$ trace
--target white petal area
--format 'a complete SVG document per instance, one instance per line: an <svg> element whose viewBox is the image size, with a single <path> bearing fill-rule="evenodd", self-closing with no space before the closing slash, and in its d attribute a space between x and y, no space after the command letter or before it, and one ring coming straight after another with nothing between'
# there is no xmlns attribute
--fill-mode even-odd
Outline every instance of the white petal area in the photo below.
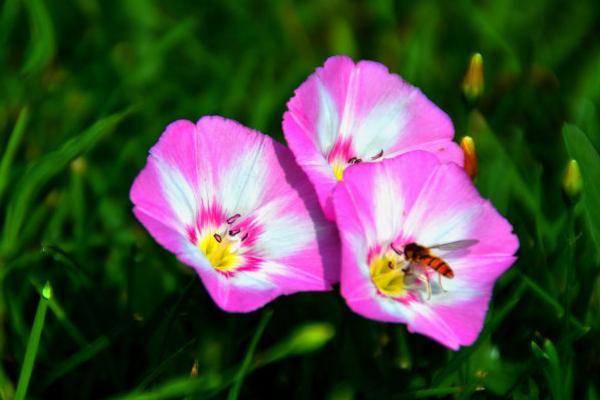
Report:
<svg viewBox="0 0 600 400"><path fill-rule="evenodd" d="M277 259L289 256L305 248L308 243L316 237L316 233L314 225L309 219L290 213L285 212L286 201L280 198L272 201L255 211L252 215L264 229L260 234L254 246L265 259Z"/></svg>
<svg viewBox="0 0 600 400"><path fill-rule="evenodd" d="M390 319L396 321L401 320L409 324L414 320L415 316L418 311L414 306L419 303L413 302L409 306L391 298L376 293L374 296L377 302L383 311L385 313L389 315Z"/></svg>
<svg viewBox="0 0 600 400"><path fill-rule="evenodd" d="M403 233L404 239L413 240L421 245L429 247L461 240L476 239L469 236L476 221L484 210L484 201L478 197L476 191L466 190L461 186L472 184L468 181L456 179L454 174L448 174L449 165L441 165L428 179L408 215L404 226ZM466 193L461 196L455 195L462 192Z"/></svg>
<svg viewBox="0 0 600 400"><path fill-rule="evenodd" d="M263 139L252 143L252 147L247 148L245 152L239 154L231 163L228 167L224 168L220 175L219 184L220 189L218 193L220 197L220 203L224 210L233 213L247 214L261 205L263 201L265 188L265 179L268 175L268 171L266 159L263 153L265 143Z"/></svg>
<svg viewBox="0 0 600 400"><path fill-rule="evenodd" d="M197 201L195 193L191 186L179 170L169 165L158 158L151 155L155 161L161 187L164 196L169 204L179 223L182 230L188 226L193 226L197 212Z"/></svg>
<svg viewBox="0 0 600 400"><path fill-rule="evenodd" d="M375 228L377 232L375 240L373 244L387 245L392 242L400 231L405 218L404 213L404 198L394 178L389 176L390 171L382 164L377 164L379 173L375 176L374 199L373 203L375 208Z"/></svg>
<svg viewBox="0 0 600 400"><path fill-rule="evenodd" d="M353 142L356 153L365 157L374 156L382 150L391 148L395 143L399 141L401 136L408 133L404 130L407 120L407 113L406 106L411 99L410 94L404 97L400 97L390 92L388 98L384 98L359 122L355 128Z"/></svg>
<svg viewBox="0 0 600 400"><path fill-rule="evenodd" d="M337 138L339 126L339 119L335 103L331 95L320 80L317 80L319 103L319 110L317 124L317 129L319 145L322 154L327 155L332 148Z"/></svg>
<svg viewBox="0 0 600 400"><path fill-rule="evenodd" d="M359 81L358 77L359 71L355 66L350 72L346 94L344 101L341 123L340 124L340 135L343 137L349 137L354 135L359 122L357 116L357 103L359 88Z"/></svg>

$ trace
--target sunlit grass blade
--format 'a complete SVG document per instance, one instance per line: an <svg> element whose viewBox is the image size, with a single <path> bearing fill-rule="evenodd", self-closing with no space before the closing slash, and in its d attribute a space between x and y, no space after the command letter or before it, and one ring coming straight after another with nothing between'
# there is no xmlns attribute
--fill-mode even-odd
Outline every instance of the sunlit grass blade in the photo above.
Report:
<svg viewBox="0 0 600 400"><path fill-rule="evenodd" d="M6 148L3 152L1 161L0 162L0 204L1 206L3 196L9 181L9 171L13 161L16 152L21 142L29 120L29 109L25 106L21 111L10 137Z"/></svg>
<svg viewBox="0 0 600 400"><path fill-rule="evenodd" d="M252 361L258 343L267 325L273 314L272 310L267 310L263 312L261 319L252 339L240 368L233 383L233 387L231 388L228 396L228 400L237 400L239 396L242 384Z"/></svg>
<svg viewBox="0 0 600 400"><path fill-rule="evenodd" d="M30 167L15 187L17 188L9 201L0 248L0 255L6 257L12 255L22 243L18 240L19 234L31 204L40 190L48 181L65 168L72 159L93 147L100 139L114 128L131 111L124 111L105 118L94 124L80 135L68 141L59 149L43 157L35 164Z"/></svg>
<svg viewBox="0 0 600 400"><path fill-rule="evenodd" d="M48 301L52 296L52 290L50 285L48 282L43 289L38 305L33 324L27 345L26 351L20 373L14 400L22 400L25 398L33 370L34 365L39 346L40 340L44 325L48 305Z"/></svg>
<svg viewBox="0 0 600 400"><path fill-rule="evenodd" d="M29 14L31 38L27 59L21 71L25 74L34 74L39 72L51 62L55 52L55 38L53 24L49 13L43 0L29 0L25 2L26 8Z"/></svg>

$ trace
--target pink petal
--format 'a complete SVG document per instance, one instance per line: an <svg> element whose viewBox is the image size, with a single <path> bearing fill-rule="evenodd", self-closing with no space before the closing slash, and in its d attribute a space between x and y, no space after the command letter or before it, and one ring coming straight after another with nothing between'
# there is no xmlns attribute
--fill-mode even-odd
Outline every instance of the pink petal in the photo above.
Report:
<svg viewBox="0 0 600 400"><path fill-rule="evenodd" d="M463 165L463 156L459 147L452 141L454 130L449 117L429 100L416 88L403 81L399 76L390 73L386 67L376 62L362 61L356 64L349 57L338 56L330 58L295 91L295 95L288 103L288 111L284 114L283 129L287 141L299 164L307 173L311 181L316 187L320 202L328 218L334 218L330 195L337 182L330 164L332 154L343 147L341 143L350 142L350 148L342 151L339 158L345 162L354 157L367 161L375 161L383 150L383 158L387 158L413 150L425 150L434 153L443 161L450 161Z"/></svg>
<svg viewBox="0 0 600 400"><path fill-rule="evenodd" d="M304 173L295 163L291 151L270 138L237 123L220 117L204 117L196 124L186 121L179 121L170 125L157 143L151 150L147 165L137 177L131 189L131 196L136 216L158 242L196 270L216 303L226 311L245 312L254 310L280 295L309 290L328 290L339 278L338 256L339 246L336 227L325 219L312 186ZM197 244L205 226L220 226L224 236L235 224L236 228L229 231L241 238L244 234L245 264L230 274L215 270Z"/></svg>
<svg viewBox="0 0 600 400"><path fill-rule="evenodd" d="M349 306L356 312L369 318L385 321L407 323L409 330L429 336L455 350L461 345L470 345L477 337L481 329L495 280L515 262L514 252L518 249L518 241L509 223L485 200L481 198L464 171L455 164L443 164L429 153L416 151L377 163L361 164L351 167L334 193L334 204L342 242L341 291ZM431 250L450 265L455 274L453 279L442 278L445 291L436 292L429 301L418 297L392 298L379 293L371 277L367 257L371 249L416 243L428 247L463 240L476 240L475 244L463 250ZM432 270L432 279L438 275Z"/></svg>

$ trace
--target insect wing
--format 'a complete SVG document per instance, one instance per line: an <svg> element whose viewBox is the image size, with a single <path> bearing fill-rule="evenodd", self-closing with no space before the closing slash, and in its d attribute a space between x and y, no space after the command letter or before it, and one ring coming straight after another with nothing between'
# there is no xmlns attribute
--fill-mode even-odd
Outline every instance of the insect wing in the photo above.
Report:
<svg viewBox="0 0 600 400"><path fill-rule="evenodd" d="M478 243L479 241L475 239L468 239L466 240L462 240L431 246L428 248L433 249L437 249L445 251L452 251L465 249L470 247Z"/></svg>

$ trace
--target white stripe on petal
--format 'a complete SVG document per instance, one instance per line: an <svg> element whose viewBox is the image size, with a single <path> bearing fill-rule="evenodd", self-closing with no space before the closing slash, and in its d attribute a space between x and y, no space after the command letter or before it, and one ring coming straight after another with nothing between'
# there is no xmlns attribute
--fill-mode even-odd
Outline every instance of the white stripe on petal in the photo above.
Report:
<svg viewBox="0 0 600 400"><path fill-rule="evenodd" d="M343 137L350 137L354 135L357 127L356 122L356 107L358 99L357 97L359 82L358 76L360 71L358 67L353 68L349 77L342 118L340 125L340 135Z"/></svg>
<svg viewBox="0 0 600 400"><path fill-rule="evenodd" d="M472 224L483 211L483 203L478 205L471 203L471 207L465 207L461 204L448 200L447 194L439 191L445 176L446 168L438 168L427 180L423 185L423 189L416 200L412 209L411 209L404 225L404 237L416 240L420 245L431 246L467 239L475 239L468 237Z"/></svg>
<svg viewBox="0 0 600 400"><path fill-rule="evenodd" d="M251 148L246 149L237 158L233 160L232 164L221 173L219 185L220 186L219 195L221 196L220 203L225 211L239 213L243 215L247 214L259 206L262 202L264 195L265 179L268 175L267 167L263 153L263 147L265 143L264 137L254 143ZM222 151L228 151L226 148Z"/></svg>
<svg viewBox="0 0 600 400"><path fill-rule="evenodd" d="M258 237L255 247L265 259L277 259L292 255L296 252L306 247L307 244L316 237L316 233L313 223L307 218L302 218L289 213L285 213L283 201L273 201L257 210L253 215L263 227L264 231Z"/></svg>
<svg viewBox="0 0 600 400"><path fill-rule="evenodd" d="M197 211L197 200L194 191L189 183L178 169L172 167L162 160L154 156L161 186L161 189L173 212L181 224L182 228L193 225Z"/></svg>
<svg viewBox="0 0 600 400"><path fill-rule="evenodd" d="M411 323L414 319L416 314L414 305L419 303L413 302L408 306L398 301L388 297L379 294L375 292L374 296L377 301L383 310L395 319L399 317L403 318L407 323Z"/></svg>
<svg viewBox="0 0 600 400"><path fill-rule="evenodd" d="M377 155L382 149L389 149L397 142L402 135L405 126L407 122L406 107L412 97L414 91L407 95L400 96L396 93L390 92L377 104L369 111L368 115L358 122L353 140L354 147L358 154L364 157Z"/></svg>
<svg viewBox="0 0 600 400"><path fill-rule="evenodd" d="M320 80L317 80L317 84L319 96L319 106L317 126L319 146L322 153L326 155L330 152L334 144L338 134L339 123L339 119L335 103L331 95Z"/></svg>
<svg viewBox="0 0 600 400"><path fill-rule="evenodd" d="M389 244L394 240L400 231L404 218L403 214L404 210L404 199L398 188L394 179L385 175L389 172L383 168L379 168L380 173L376 175L375 180L374 195L375 217L375 225L377 232L376 243L383 244Z"/></svg>

